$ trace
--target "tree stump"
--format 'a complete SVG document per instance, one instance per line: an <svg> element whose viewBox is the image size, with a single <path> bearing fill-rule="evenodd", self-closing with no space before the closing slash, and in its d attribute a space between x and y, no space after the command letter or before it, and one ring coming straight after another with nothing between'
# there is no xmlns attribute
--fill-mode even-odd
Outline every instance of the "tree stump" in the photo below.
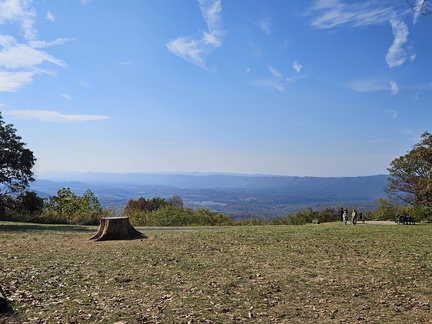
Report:
<svg viewBox="0 0 432 324"><path fill-rule="evenodd" d="M138 238L147 238L144 234L135 229L130 223L129 218L125 217L108 217L104 218L101 218L100 226L96 234L91 237L90 240L94 239L94 240L98 241L109 240L122 240Z"/></svg>
<svg viewBox="0 0 432 324"><path fill-rule="evenodd" d="M11 311L11 308L1 287L0 288L0 313L6 313Z"/></svg>

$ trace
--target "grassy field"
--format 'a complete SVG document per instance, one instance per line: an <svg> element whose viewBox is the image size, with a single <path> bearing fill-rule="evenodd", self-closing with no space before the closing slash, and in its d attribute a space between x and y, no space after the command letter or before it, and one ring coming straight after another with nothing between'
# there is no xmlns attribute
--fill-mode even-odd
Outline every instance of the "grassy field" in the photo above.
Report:
<svg viewBox="0 0 432 324"><path fill-rule="evenodd" d="M0 317L0 323L337 323L432 323L432 255L432 226L428 224L409 226L375 226L371 225L345 226L340 223L298 226L264 226L169 230L140 228L149 238L129 241L94 242L87 239L96 231L96 227L26 225L0 222L0 283L11 302L15 313Z"/></svg>

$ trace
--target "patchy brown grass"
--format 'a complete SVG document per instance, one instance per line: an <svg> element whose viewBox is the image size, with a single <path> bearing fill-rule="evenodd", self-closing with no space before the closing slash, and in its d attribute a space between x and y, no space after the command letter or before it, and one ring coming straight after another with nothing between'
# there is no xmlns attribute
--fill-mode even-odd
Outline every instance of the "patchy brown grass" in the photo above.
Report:
<svg viewBox="0 0 432 324"><path fill-rule="evenodd" d="M13 225L0 223L0 282L16 313L0 317L0 323L270 323L432 323L431 310L432 238L430 225L402 226L344 226L338 223L332 224L297 226L271 226L168 230L140 229L150 238L141 240L97 242L87 240L97 229L92 227Z"/></svg>

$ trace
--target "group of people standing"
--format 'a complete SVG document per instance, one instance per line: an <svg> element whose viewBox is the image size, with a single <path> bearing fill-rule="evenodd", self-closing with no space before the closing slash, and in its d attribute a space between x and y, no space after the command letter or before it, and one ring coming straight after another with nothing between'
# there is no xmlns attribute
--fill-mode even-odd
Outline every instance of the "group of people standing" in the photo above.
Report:
<svg viewBox="0 0 432 324"><path fill-rule="evenodd" d="M362 218L362 214L360 211L360 215L355 209L353 209L351 215L351 220L353 225L357 225L356 224L359 219L361 222ZM348 210L343 208L341 208L340 213L340 220L344 222L344 225L347 225L348 219Z"/></svg>

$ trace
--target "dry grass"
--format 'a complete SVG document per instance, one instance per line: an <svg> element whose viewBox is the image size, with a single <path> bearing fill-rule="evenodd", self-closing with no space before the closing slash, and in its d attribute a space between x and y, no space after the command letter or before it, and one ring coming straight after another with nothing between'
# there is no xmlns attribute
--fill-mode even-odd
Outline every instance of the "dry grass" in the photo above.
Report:
<svg viewBox="0 0 432 324"><path fill-rule="evenodd" d="M142 229L149 239L126 241L95 242L87 240L96 229L87 227L6 225L0 222L0 284L11 300L15 313L0 317L0 323L275 323L431 323L431 289L432 259L431 254L432 238L430 225L402 226L344 226L340 224L330 224L298 226L267 226L230 228L188 229L171 231Z"/></svg>

